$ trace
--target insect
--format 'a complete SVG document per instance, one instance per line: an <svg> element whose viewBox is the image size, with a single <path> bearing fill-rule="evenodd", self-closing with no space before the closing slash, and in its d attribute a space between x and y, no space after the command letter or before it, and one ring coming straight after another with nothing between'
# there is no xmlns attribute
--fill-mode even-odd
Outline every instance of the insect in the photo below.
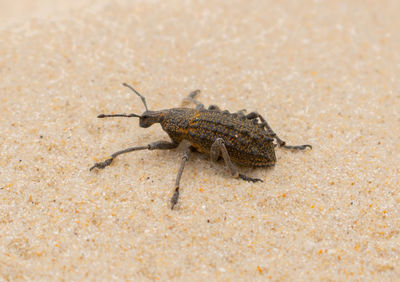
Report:
<svg viewBox="0 0 400 282"><path fill-rule="evenodd" d="M240 173L235 165L251 167L273 167L276 161L275 150L276 146L294 150L312 149L312 145L289 146L275 134L264 118L256 112L245 114L245 110L232 113L220 110L218 106L210 105L207 110L204 105L194 98L201 92L199 90L193 91L184 101L194 103L196 108L174 108L155 111L148 110L145 98L130 85L123 83L123 85L131 90L141 98L145 111L140 115L134 113L128 114L100 114L97 118L118 117L138 117L140 127L147 128L156 123L160 123L163 129L169 136L172 141L158 141L142 146L132 147L113 153L110 158L102 162L95 163L90 169L103 169L111 164L117 156L130 152L142 150L168 150L177 148L180 143L185 140L189 142L184 151L176 179L174 192L170 201L172 210L178 202L181 177L186 163L189 158L190 152L199 152L209 155L212 161L222 158L233 177L252 182L263 181L259 179L250 177Z"/></svg>

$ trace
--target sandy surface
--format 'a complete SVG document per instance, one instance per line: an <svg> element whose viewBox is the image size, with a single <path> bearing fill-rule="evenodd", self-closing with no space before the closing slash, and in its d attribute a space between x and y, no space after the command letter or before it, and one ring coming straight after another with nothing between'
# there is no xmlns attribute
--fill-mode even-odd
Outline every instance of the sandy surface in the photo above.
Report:
<svg viewBox="0 0 400 282"><path fill-rule="evenodd" d="M0 280L81 280L158 279L279 280L394 280L400 276L400 141L400 34L399 1L272 1L119 1L113 4L91 1L74 1L64 5L59 1L1 1L0 50ZM278 164L272 169L241 169L245 174L263 179L264 183L249 183L231 178L222 163L213 164L204 155L192 154L183 174L181 200L175 211L169 210L169 203L183 150L132 153L121 157L105 170L89 172L89 167L117 150L168 138L158 125L143 130L136 119L97 120L98 113L144 112L144 107L137 97L120 85L129 82L145 95L150 109L176 107L191 90L202 89L201 101L234 111L244 108L262 113L280 137L290 144L313 144L313 150L298 153L277 149Z"/></svg>

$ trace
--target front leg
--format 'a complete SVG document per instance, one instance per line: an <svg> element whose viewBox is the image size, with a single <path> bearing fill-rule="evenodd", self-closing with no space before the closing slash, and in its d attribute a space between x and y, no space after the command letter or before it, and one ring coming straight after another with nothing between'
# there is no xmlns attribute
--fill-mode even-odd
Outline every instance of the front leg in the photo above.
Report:
<svg viewBox="0 0 400 282"><path fill-rule="evenodd" d="M180 181L184 168L186 162L189 158L190 151L190 147L189 147L185 149L184 154L182 157L181 165L180 166L176 179L174 193L170 201L171 203L171 210L173 210L178 201L179 197Z"/></svg>
<svg viewBox="0 0 400 282"><path fill-rule="evenodd" d="M111 164L115 157L122 154L134 151L143 150L157 150L155 149L163 150L167 150L176 148L179 144L174 142L162 141L157 141L144 146L131 147L114 153L113 153L110 158L102 162L95 163L90 169L90 171L94 169L94 168L103 169Z"/></svg>
<svg viewBox="0 0 400 282"><path fill-rule="evenodd" d="M261 179L249 177L238 172L237 168L235 166L232 162L230 158L229 154L226 148L224 140L221 138L217 138L213 144L212 145L210 151L210 156L212 161L216 162L221 154L224 160L226 165L230 171L233 177L238 178L240 178L244 180L252 182L256 182L258 181L263 182Z"/></svg>

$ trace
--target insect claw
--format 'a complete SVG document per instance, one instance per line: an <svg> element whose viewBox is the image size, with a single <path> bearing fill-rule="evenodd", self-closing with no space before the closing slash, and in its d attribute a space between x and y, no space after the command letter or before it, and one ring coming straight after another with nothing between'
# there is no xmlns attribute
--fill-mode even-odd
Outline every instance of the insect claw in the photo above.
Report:
<svg viewBox="0 0 400 282"><path fill-rule="evenodd" d="M111 159L108 159L103 162L99 162L94 164L89 170L92 171L94 168L103 169L107 166L108 166L112 163L113 159L114 158L109 158Z"/></svg>
<svg viewBox="0 0 400 282"><path fill-rule="evenodd" d="M256 178L252 178L245 175L239 173L239 178L249 182L263 182L263 180Z"/></svg>
<svg viewBox="0 0 400 282"><path fill-rule="evenodd" d="M287 149L298 150L306 150L304 149L308 148L312 149L312 146L307 144L305 145L301 145L293 146L282 144L284 145L280 145L280 147L283 147Z"/></svg>
<svg viewBox="0 0 400 282"><path fill-rule="evenodd" d="M174 193L171 199L171 210L173 210L178 201L179 195L179 187L178 185L175 189Z"/></svg>

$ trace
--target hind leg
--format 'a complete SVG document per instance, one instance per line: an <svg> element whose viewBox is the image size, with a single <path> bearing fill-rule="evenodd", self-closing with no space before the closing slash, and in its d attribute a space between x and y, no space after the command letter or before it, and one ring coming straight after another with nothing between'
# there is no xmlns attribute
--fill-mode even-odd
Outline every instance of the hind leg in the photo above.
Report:
<svg viewBox="0 0 400 282"><path fill-rule="evenodd" d="M277 135L271 128L267 122L261 115L256 112L252 112L247 115L246 114L246 118L252 120L258 118L260 119L261 123L260 122L260 127L265 128L267 132L271 135L271 137L275 138L279 146L287 149L302 150L306 149L307 147L311 149L312 149L312 146L307 144L305 145L297 145L293 146L289 145L286 145L286 142L279 138Z"/></svg>

